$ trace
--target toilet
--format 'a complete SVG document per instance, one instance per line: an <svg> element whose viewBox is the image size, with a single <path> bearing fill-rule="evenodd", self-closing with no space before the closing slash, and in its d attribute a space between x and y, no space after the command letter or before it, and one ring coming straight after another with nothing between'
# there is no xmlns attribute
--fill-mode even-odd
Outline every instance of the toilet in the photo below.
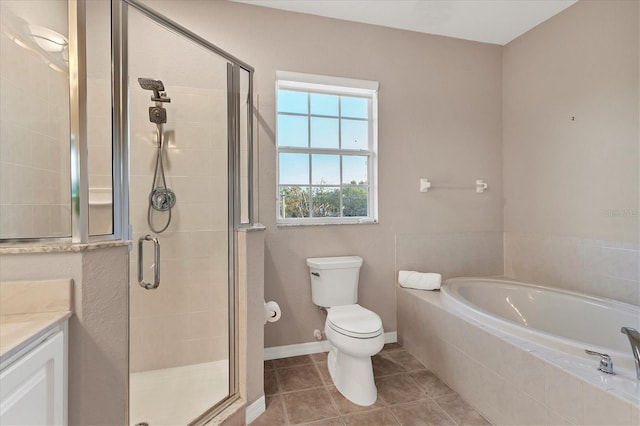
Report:
<svg viewBox="0 0 640 426"><path fill-rule="evenodd" d="M334 384L340 393L356 405L371 406L377 399L377 391L374 381L371 357L380 351L384 344L384 333L380 317L375 313L357 304L359 271L364 259L357 256L310 258L306 262L310 270L312 299L314 304L327 309L327 316L324 328L325 334L331 346L328 358L328 368Z"/></svg>

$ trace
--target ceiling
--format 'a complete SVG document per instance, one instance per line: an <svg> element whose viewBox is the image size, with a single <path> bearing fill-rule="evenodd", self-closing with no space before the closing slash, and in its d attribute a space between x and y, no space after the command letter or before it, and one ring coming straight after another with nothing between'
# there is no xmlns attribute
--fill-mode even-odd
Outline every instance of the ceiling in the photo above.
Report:
<svg viewBox="0 0 640 426"><path fill-rule="evenodd" d="M578 0L232 0L243 3L364 23L495 44L504 45L573 4Z"/></svg>

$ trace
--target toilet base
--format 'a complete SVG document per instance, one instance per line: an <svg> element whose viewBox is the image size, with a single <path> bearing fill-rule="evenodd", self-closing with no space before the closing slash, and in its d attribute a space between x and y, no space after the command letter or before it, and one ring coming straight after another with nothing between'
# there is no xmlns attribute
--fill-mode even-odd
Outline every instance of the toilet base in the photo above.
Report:
<svg viewBox="0 0 640 426"><path fill-rule="evenodd" d="M356 405L367 406L374 404L377 398L377 389L375 385L371 360L371 356L359 357L354 357L343 352L332 346L328 356L328 369L333 382L338 390L343 396Z"/></svg>

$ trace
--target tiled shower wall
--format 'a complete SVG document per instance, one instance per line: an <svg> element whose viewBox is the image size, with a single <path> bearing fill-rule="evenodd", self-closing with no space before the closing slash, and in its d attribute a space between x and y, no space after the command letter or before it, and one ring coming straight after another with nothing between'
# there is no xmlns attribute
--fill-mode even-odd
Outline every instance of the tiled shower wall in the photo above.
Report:
<svg viewBox="0 0 640 426"><path fill-rule="evenodd" d="M135 243L131 258L131 372L137 372L219 360L228 358L227 227L227 211L226 90L220 91L171 86L166 88L173 101L167 105L168 122L165 126L168 147L165 158L165 169L168 187L175 191L177 200L172 212L172 222L167 231L158 235L161 246L161 286L154 290L145 290L137 284L137 247ZM134 241L147 233L151 234L147 224L147 206L155 159L155 126L148 121L149 92L136 87L131 89L131 220L134 231ZM152 269L145 269L145 281L152 281ZM151 243L145 243L145 256L153 251Z"/></svg>
<svg viewBox="0 0 640 426"><path fill-rule="evenodd" d="M19 46L8 38L4 32L0 32L0 104L2 120L0 126L0 234L0 238L59 236L70 236L69 127L69 93L68 74L54 70L48 66L35 54Z"/></svg>
<svg viewBox="0 0 640 426"><path fill-rule="evenodd" d="M432 233L397 234L395 240L396 249L395 270L412 270L441 273L444 279L459 276L494 276L503 274L503 241L502 232L495 231L489 232Z"/></svg>
<svg viewBox="0 0 640 426"><path fill-rule="evenodd" d="M640 301L640 283L639 279L640 259L640 248L638 244L550 235L533 233L504 232L505 267L506 276L543 285L600 296L638 305Z"/></svg>
<svg viewBox="0 0 640 426"><path fill-rule="evenodd" d="M133 228L134 249L131 254L130 313L130 357L131 373L228 359L229 353L228 233L227 61L205 49L131 11L129 19L130 221ZM155 104L150 99L152 92L140 88L138 77L161 79L172 102L162 104L167 112L167 122L163 128L165 140L164 165L167 186L177 194L171 224L165 232L154 235L147 223L147 212L157 151L156 125L149 121L149 108ZM154 290L145 290L137 283L137 239L146 234L157 236L161 245L160 286ZM152 260L153 244L145 243L144 281L153 281ZM154 212L155 228L162 228L167 213Z"/></svg>

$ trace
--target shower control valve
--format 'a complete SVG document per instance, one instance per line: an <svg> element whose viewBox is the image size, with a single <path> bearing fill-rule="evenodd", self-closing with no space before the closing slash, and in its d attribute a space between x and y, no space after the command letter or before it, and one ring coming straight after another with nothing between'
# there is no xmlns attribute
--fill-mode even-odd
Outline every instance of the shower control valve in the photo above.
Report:
<svg viewBox="0 0 640 426"><path fill-rule="evenodd" d="M158 211L166 211L174 207L176 202L176 198L175 194L171 189L167 188L157 188L153 190L150 196L150 201L153 208Z"/></svg>
<svg viewBox="0 0 640 426"><path fill-rule="evenodd" d="M167 112L165 108L160 107L156 106L157 107L149 107L149 118L152 123L159 124L163 124L167 122Z"/></svg>

